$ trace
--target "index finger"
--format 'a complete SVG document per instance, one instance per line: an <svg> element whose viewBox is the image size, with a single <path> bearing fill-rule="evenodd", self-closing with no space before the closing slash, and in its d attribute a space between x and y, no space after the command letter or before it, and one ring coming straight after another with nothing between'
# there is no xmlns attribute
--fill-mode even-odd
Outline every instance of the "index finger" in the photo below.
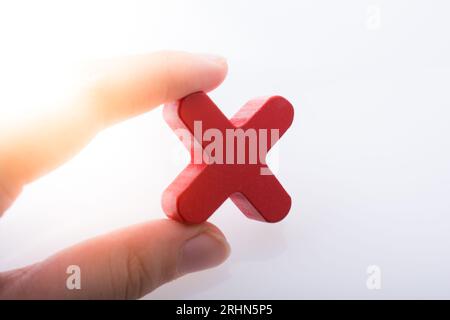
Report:
<svg viewBox="0 0 450 320"><path fill-rule="evenodd" d="M146 112L163 103L178 99L194 91L210 91L222 82L227 72L227 65L224 59L216 56L194 54L179 52L161 52L127 58L113 67L86 89L79 97L51 116L31 124L25 128L18 129L0 136L0 214L8 208L23 186L63 163L74 155L102 129L118 121Z"/></svg>

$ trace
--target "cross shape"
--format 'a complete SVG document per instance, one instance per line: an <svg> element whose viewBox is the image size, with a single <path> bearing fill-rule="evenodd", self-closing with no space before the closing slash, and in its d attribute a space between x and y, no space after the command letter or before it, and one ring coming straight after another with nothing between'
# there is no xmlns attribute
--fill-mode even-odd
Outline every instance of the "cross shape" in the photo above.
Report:
<svg viewBox="0 0 450 320"><path fill-rule="evenodd" d="M291 205L291 198L267 166L264 159L268 151L290 126L293 120L294 111L292 105L283 97L275 96L250 100L229 120L205 93L197 92L164 106L163 114L166 121L177 134L191 153L191 162L175 179L163 193L162 206L166 214L173 219L187 223L201 223L207 220L222 203L229 197L248 218L268 222L276 222L282 220L289 212ZM239 134L244 137L239 145L236 141ZM251 138L256 134L256 143L250 143Z"/></svg>

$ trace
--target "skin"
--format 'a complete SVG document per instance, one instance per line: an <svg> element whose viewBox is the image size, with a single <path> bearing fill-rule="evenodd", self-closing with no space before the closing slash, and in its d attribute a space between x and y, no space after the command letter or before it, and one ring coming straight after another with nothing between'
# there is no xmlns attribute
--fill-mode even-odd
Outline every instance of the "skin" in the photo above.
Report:
<svg viewBox="0 0 450 320"><path fill-rule="evenodd" d="M177 52L160 52L127 58L110 68L73 98L59 112L21 128L0 134L0 215L5 212L19 195L24 186L56 168L71 158L102 130L118 122L151 110L157 106L180 98L192 92L212 90L222 82L227 72L227 62L220 57ZM0 273L0 298L7 299L132 299L141 297L165 283L188 273L210 268L223 262L229 256L229 245L220 230L210 223L188 226L166 218L133 226L94 238L64 250L41 262L19 269ZM79 265L82 272L82 290L68 290L66 286L67 275L66 270L69 265Z"/></svg>

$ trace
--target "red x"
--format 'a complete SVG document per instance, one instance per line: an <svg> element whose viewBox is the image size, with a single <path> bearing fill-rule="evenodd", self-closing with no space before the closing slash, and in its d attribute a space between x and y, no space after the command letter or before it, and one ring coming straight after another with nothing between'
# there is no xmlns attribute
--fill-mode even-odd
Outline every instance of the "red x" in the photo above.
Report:
<svg viewBox="0 0 450 320"><path fill-rule="evenodd" d="M250 143L246 143L243 155L238 155L237 144L231 149L227 148L224 137L223 158L228 157L235 161L231 164L225 161L219 161L212 163L207 159L216 155L207 152L200 163L195 162L196 152L204 152L212 141L205 141L194 128L201 120L202 132L212 129L226 137L227 131L239 129L246 130L252 128L259 133L265 131L269 133L265 135L257 135L257 154L260 155L260 142L266 142L267 150L276 142L270 132L278 131L280 138L292 123L294 111L292 105L285 99L279 96L264 98L253 99L243 106L235 116L228 120L225 116L209 97L204 92L198 92L185 97L176 102L164 106L164 117L169 126L178 133L182 130L187 131L191 141L183 141L191 153L191 163L185 168L165 191L162 198L163 209L169 217L188 223L200 223L206 221L223 202L229 197L247 217L268 222L277 222L284 218L289 212L291 205L291 198L273 174L271 174L265 163L265 154L254 163L250 163ZM246 156L244 165L236 160L239 156Z"/></svg>

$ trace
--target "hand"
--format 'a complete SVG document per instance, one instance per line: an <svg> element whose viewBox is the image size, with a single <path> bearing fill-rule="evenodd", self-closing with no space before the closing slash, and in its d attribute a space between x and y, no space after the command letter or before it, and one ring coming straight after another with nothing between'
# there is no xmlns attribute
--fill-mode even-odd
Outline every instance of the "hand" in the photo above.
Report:
<svg viewBox="0 0 450 320"><path fill-rule="evenodd" d="M22 129L0 135L0 216L19 194L23 186L55 168L72 157L101 130L121 120L140 114L166 102L173 101L195 91L209 91L219 85L226 75L227 67L225 60L218 57L175 52L161 52L127 59L121 66L117 66L86 89L66 106L61 113ZM138 298L167 282L189 273L218 265L226 259L229 253L229 247L222 233L210 223L192 226L184 225L171 220L164 219L134 226L89 240L62 251L42 262L20 269L0 273L0 298L25 299L31 298L82 299L111 299ZM71 265L78 265L81 271L81 290L68 290L66 286L67 268Z"/></svg>

